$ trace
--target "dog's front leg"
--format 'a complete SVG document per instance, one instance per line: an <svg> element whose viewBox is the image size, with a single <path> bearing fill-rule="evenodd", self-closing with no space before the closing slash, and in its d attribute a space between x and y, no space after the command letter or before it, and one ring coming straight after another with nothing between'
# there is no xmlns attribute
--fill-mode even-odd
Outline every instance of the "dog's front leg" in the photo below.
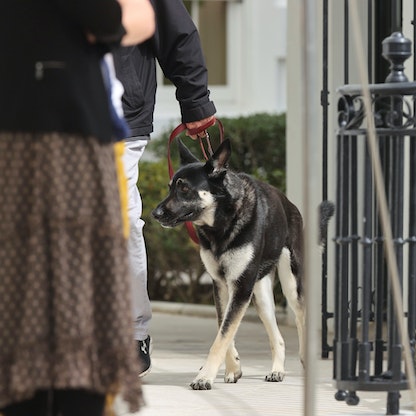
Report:
<svg viewBox="0 0 416 416"><path fill-rule="evenodd" d="M240 358L233 339L227 351L225 359L225 370L224 381L227 383L236 383L240 379L242 375ZM216 308L218 324L218 328L220 329L223 319L225 309L226 310L229 299L228 288L224 280L222 279L217 280L219 281L213 280L213 288L214 300Z"/></svg>
<svg viewBox="0 0 416 416"><path fill-rule="evenodd" d="M211 389L219 369L225 358L228 350L229 357L236 353L233 343L237 330L246 311L250 301L251 293L247 294L246 290L239 287L233 287L230 291L229 298L218 333L210 349L206 362L199 372L197 376L190 385L193 390L207 390ZM227 382L236 382L241 375L238 373L238 369L234 368L236 374Z"/></svg>
<svg viewBox="0 0 416 416"><path fill-rule="evenodd" d="M234 338L227 351L225 361L225 370L224 381L227 383L235 383L242 377L242 373L240 360L238 351L235 347L235 343Z"/></svg>

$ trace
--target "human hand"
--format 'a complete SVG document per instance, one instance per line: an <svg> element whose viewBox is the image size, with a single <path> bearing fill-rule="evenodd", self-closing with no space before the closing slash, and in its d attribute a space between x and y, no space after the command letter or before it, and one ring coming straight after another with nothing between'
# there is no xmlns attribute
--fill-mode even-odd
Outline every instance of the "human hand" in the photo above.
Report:
<svg viewBox="0 0 416 416"><path fill-rule="evenodd" d="M201 120L193 122L188 123L184 123L187 129L186 135L192 138L192 139L196 139L199 137L204 138L207 134L206 129L211 126L215 124L215 120L216 121L214 116L210 116Z"/></svg>

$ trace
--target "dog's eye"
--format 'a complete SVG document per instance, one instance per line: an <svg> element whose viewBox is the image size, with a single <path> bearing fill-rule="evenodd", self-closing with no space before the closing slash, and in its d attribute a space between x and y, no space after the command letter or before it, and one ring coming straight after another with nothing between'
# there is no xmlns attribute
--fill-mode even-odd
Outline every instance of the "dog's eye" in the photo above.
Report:
<svg viewBox="0 0 416 416"><path fill-rule="evenodd" d="M177 187L179 191L183 193L187 193L189 190L190 189L187 183L184 181L180 179L179 179L176 184Z"/></svg>

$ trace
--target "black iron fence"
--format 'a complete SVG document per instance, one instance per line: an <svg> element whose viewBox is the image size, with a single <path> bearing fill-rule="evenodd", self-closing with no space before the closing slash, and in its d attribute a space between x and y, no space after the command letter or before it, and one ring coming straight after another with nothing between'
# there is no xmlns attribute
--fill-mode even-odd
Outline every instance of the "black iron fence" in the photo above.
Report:
<svg viewBox="0 0 416 416"><path fill-rule="evenodd" d="M329 23L332 17L330 13L331 8L343 8L342 21L335 22L336 32L342 31L343 35L338 45L331 50L336 54L338 62L342 62L343 83L347 85L351 82L350 71L353 61L349 55L353 55L353 49L350 43L351 32L350 28L351 24L349 17L350 0L342 0L335 2L323 0L322 5L323 24L322 29L323 38L322 49L322 88L321 97L323 130L322 145L323 172L322 191L323 200L328 199L328 140L332 138L332 134L329 130L330 109L335 99L331 96L332 92L329 86L329 64L331 57L329 46L329 38L334 42L334 36L329 30ZM409 15L403 16L402 0L362 0L360 6L365 20L366 32L363 40L366 44L368 75L371 83L383 83L388 73L388 63L382 56L382 41L392 33L401 31L403 21L411 22L414 27L416 20L416 1L413 1L413 16ZM334 316L334 310L328 304L328 298L332 298L333 293L328 293L327 253L325 252L322 259L322 280L321 325L322 329L321 354L323 358L328 358L333 349L332 339L328 329L332 324ZM416 32L413 30L413 57L414 79L416 79Z"/></svg>
<svg viewBox="0 0 416 416"><path fill-rule="evenodd" d="M385 84L371 84L369 88L372 104L372 115L365 114L362 86L347 85L339 88L338 115L339 130L337 135L336 190L335 282L334 335L333 347L334 357L334 378L337 391L336 399L345 400L348 405L356 405L359 401L357 391L387 391L387 414L398 414L400 391L409 388L403 361L403 347L398 327L398 320L406 320L413 361L415 365L416 324L416 126L415 107L416 83L407 81L403 71L403 63L411 54L411 44L399 31L383 41L383 56L390 61L391 72ZM384 238L379 218L370 156L367 144L367 117L374 117L378 147L383 170L385 189L389 206L395 253L402 290L404 316L396 316L393 303L392 291L385 260Z"/></svg>
<svg viewBox="0 0 416 416"><path fill-rule="evenodd" d="M333 137L329 132L329 124L331 94L328 86L330 53L328 47L330 14L328 5L343 8L343 44L335 48L336 56L342 59L344 86L338 89L338 118L339 129L336 139L336 192L335 273L327 268L326 252L322 259L322 357L327 358L332 351L334 358L333 376L337 392L335 397L351 405L359 403L358 390L387 391L387 414L398 414L400 391L410 387L402 358L403 346L397 324L399 319L406 322L413 362L415 368L416 294L416 132L415 110L416 82L407 82L403 70L403 63L411 54L411 45L401 34L403 20L415 25L416 19L416 1L413 2L413 16L404 16L402 0L365 0L359 3L368 29L363 40L366 44L368 75L371 83L370 90L379 152L388 202L400 283L402 288L404 316L395 316L391 287L385 260L384 239L379 218L366 132L367 115L365 114L361 86L350 85L351 51L350 39L349 0L333 3L323 0L323 69L321 102L323 110L323 175L322 192L324 200L328 198L328 143ZM328 291L328 280L335 281L335 305L328 308L328 299L334 294ZM413 55L414 81L416 78L416 37L413 29ZM328 323L334 327L334 336L328 332Z"/></svg>

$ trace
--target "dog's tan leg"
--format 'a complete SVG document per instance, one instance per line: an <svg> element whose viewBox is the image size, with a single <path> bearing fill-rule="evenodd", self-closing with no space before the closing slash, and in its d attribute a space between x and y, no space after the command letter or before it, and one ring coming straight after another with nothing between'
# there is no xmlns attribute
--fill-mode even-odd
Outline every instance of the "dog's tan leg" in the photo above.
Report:
<svg viewBox="0 0 416 416"><path fill-rule="evenodd" d="M235 341L233 340L231 344L227 350L225 361L225 372L224 381L227 383L235 383L242 377L242 373L240 360L238 352L235 346Z"/></svg>
<svg viewBox="0 0 416 416"><path fill-rule="evenodd" d="M286 248L284 248L279 259L278 268L279 279L280 279L282 290L288 303L295 315L295 320L297 328L299 341L299 354L302 365L304 362L304 353L305 315L304 305L302 299L299 299L297 287L296 279L292 272L291 265L291 258L290 251Z"/></svg>
<svg viewBox="0 0 416 416"><path fill-rule="evenodd" d="M214 283L214 293L219 325L218 333L210 349L206 362L190 385L193 390L207 390L211 389L220 366L227 358L225 382L236 382L242 375L237 351L234 346L234 338L251 299L253 288L238 281L246 269L253 255L253 246L249 244L224 255L220 261L221 267L210 251L201 249L201 258L207 270L213 279ZM245 275L246 281L251 282L254 276ZM217 272L222 269L221 275Z"/></svg>
<svg viewBox="0 0 416 416"><path fill-rule="evenodd" d="M275 312L275 305L273 291L273 279L272 275L267 275L255 284L253 294L254 292L255 305L260 318L264 325L269 338L272 355L272 371L265 377L265 381L278 382L283 380L285 373L284 367L285 355L285 345L284 340L280 332L276 321Z"/></svg>
<svg viewBox="0 0 416 416"><path fill-rule="evenodd" d="M235 344L234 339L228 349L226 354L225 361L225 372L224 381L227 383L236 383L240 379L242 375L241 366L239 355L237 349L235 348ZM228 289L226 283L222 280L215 281L214 279L213 284L214 299L217 313L218 326L220 329L223 319L224 311L225 311L229 300Z"/></svg>
<svg viewBox="0 0 416 416"><path fill-rule="evenodd" d="M223 320L216 337L210 349L206 362L190 385L193 390L207 390L211 389L220 366L224 362L227 352L232 344L239 326L249 304L250 298L243 303L235 303L234 295L232 292L230 300L225 311ZM237 378L232 381L235 382L239 379ZM233 308L229 307L233 304Z"/></svg>

